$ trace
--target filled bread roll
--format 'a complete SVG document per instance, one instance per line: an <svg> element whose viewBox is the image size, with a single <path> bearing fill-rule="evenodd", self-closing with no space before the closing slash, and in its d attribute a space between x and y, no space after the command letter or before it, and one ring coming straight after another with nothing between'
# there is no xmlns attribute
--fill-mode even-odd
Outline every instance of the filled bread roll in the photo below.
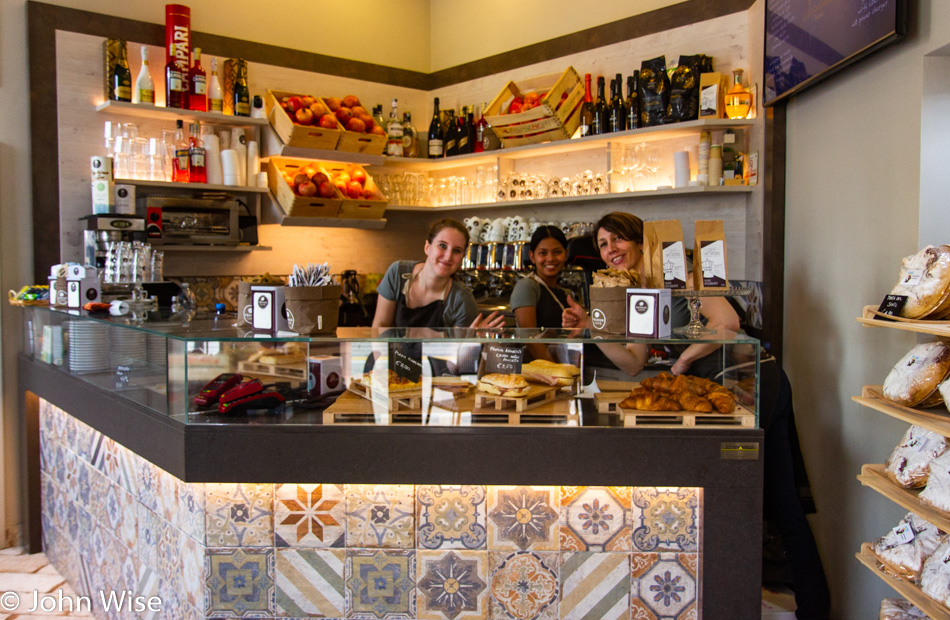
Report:
<svg viewBox="0 0 950 620"><path fill-rule="evenodd" d="M885 570L894 574L911 579L916 583L920 578L924 563L946 539L946 535L935 526L913 513L908 513L896 527L872 544L872 550L876 557L884 564Z"/></svg>
<svg viewBox="0 0 950 620"><path fill-rule="evenodd" d="M941 435L912 424L908 429L899 443L894 449L885 462L885 471L896 483L905 488L917 488L926 486L930 472L931 463L948 450L946 438Z"/></svg>
<svg viewBox="0 0 950 620"><path fill-rule="evenodd" d="M945 539L938 547L926 560L922 569L919 582L922 592L943 605L950 605L950 539Z"/></svg>
<svg viewBox="0 0 950 620"><path fill-rule="evenodd" d="M883 385L883 395L889 400L898 404L911 407L921 404L934 392L950 371L950 347L942 341L917 344L895 365L886 378Z"/></svg>
<svg viewBox="0 0 950 620"><path fill-rule="evenodd" d="M522 375L513 374L491 373L483 376L478 380L477 387L479 391L491 394L516 397L526 395L529 390L529 385Z"/></svg>
<svg viewBox="0 0 950 620"><path fill-rule="evenodd" d="M522 370L521 374L528 380L536 380L549 385L567 386L572 384L574 378L580 374L579 368L572 364L561 364L545 360L536 360L522 365Z"/></svg>
<svg viewBox="0 0 950 620"><path fill-rule="evenodd" d="M916 254L902 259L899 281L889 294L906 296L907 300L900 312L901 317L913 319L920 319L931 315L935 318L945 314L950 308L950 246L932 246L928 245Z"/></svg>

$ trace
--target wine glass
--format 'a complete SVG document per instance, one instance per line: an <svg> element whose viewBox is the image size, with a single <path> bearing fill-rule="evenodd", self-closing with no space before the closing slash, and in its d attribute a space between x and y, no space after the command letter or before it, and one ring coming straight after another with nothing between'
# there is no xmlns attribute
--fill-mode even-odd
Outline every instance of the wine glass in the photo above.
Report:
<svg viewBox="0 0 950 620"><path fill-rule="evenodd" d="M647 144L645 147L645 168L649 171L651 183L655 190L657 185L656 178L656 173L659 169L661 157L658 146Z"/></svg>

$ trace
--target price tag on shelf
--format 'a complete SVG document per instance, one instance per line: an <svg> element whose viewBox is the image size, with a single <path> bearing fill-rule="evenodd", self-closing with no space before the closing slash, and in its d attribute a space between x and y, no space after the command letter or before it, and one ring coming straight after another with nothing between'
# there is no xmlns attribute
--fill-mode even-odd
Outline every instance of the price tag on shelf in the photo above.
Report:
<svg viewBox="0 0 950 620"><path fill-rule="evenodd" d="M115 370L114 383L115 389L123 389L129 387L132 369L130 365L118 365Z"/></svg>
<svg viewBox="0 0 950 620"><path fill-rule="evenodd" d="M417 382L421 381L422 372L421 349L421 343L394 343L390 345L389 358L390 369L398 376L413 382Z"/></svg>
<svg viewBox="0 0 950 620"><path fill-rule="evenodd" d="M524 349L523 345L516 346L492 344L486 344L484 351L484 362L479 376L486 374L498 373L505 374L521 374L524 353Z"/></svg>
<svg viewBox="0 0 950 620"><path fill-rule="evenodd" d="M879 313L891 316L899 316L900 312L906 303L907 299L907 296L901 295L893 295L887 294L878 309ZM888 321L890 320L879 316L875 316L875 319L884 321Z"/></svg>

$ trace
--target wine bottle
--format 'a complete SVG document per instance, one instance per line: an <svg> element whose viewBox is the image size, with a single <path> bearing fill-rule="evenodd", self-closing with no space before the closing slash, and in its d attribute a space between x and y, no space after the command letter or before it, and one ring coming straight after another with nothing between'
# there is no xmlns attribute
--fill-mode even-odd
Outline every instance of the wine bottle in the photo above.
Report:
<svg viewBox="0 0 950 620"><path fill-rule="evenodd" d="M468 153L475 153L476 131L474 120L474 105L469 107L466 120L466 130L467 128L469 146Z"/></svg>
<svg viewBox="0 0 950 620"><path fill-rule="evenodd" d="M178 62L173 55L169 60L165 68L166 84L166 107L171 108L182 108L184 85L182 67Z"/></svg>
<svg viewBox="0 0 950 620"><path fill-rule="evenodd" d="M117 101L132 102L132 83L131 72L128 65L127 48L126 42L122 41L119 46L117 59L113 71L113 99Z"/></svg>
<svg viewBox="0 0 950 620"><path fill-rule="evenodd" d="M189 149L189 182L194 183L207 183L206 168L206 151L200 133L200 123L196 121L191 124L191 133Z"/></svg>
<svg viewBox="0 0 950 620"><path fill-rule="evenodd" d="M209 111L221 113L223 110L223 90L220 83L217 66L217 59L212 57L212 74L210 82L208 85L208 107Z"/></svg>
<svg viewBox="0 0 950 620"><path fill-rule="evenodd" d="M469 135L467 121L467 112L464 106L460 108L457 120L458 131L457 136L457 154L467 154L472 152L469 140Z"/></svg>
<svg viewBox="0 0 950 620"><path fill-rule="evenodd" d="M594 108L591 89L591 74L587 73L585 76L585 96L580 111L579 136L582 137L593 135Z"/></svg>
<svg viewBox="0 0 950 620"><path fill-rule="evenodd" d="M135 103L149 104L154 105L155 101L154 83L150 74L148 62L148 49L144 44L141 48L141 58L142 62L139 73L136 79L135 87L132 94L132 102Z"/></svg>
<svg viewBox="0 0 950 620"><path fill-rule="evenodd" d="M411 122L411 113L406 111L403 115L403 136L402 140L403 146L403 157L418 157L418 142L416 130Z"/></svg>
<svg viewBox="0 0 950 620"><path fill-rule="evenodd" d="M448 116L448 121L447 128L445 132L445 141L444 146L445 156L448 157L454 156L458 154L458 128L454 110L450 108L447 112Z"/></svg>
<svg viewBox="0 0 950 620"><path fill-rule="evenodd" d="M440 117L439 99L437 96L434 100L434 111L428 132L428 158L440 158L444 156L443 134Z"/></svg>
<svg viewBox="0 0 950 620"><path fill-rule="evenodd" d="M205 70L202 68L200 60L201 54L201 49L196 47L194 50L194 62L189 73L189 85L190 83L188 102L189 109L195 111L207 111L208 107L207 86L207 78Z"/></svg>
<svg viewBox="0 0 950 620"><path fill-rule="evenodd" d="M485 118L485 103L483 102L480 108L480 117L475 127L475 133L474 152L478 153L486 151L485 137L488 124Z"/></svg>
<svg viewBox="0 0 950 620"><path fill-rule="evenodd" d="M602 75L597 77L597 89L598 91L597 100L594 106L593 122L591 126L593 135L602 135L608 132L608 108L605 96L605 79Z"/></svg>
<svg viewBox="0 0 950 620"><path fill-rule="evenodd" d="M189 182L190 152L190 145L184 134L183 121L179 119L176 123L176 131L174 140L173 181L185 183Z"/></svg>
<svg viewBox="0 0 950 620"><path fill-rule="evenodd" d="M628 95L625 103L626 113L626 129L635 129L639 128L639 95L638 90L639 70L634 70L633 75L629 76L627 81Z"/></svg>
<svg viewBox="0 0 950 620"><path fill-rule="evenodd" d="M234 116L250 117L250 99L247 82L246 66L242 61L239 65L237 72L237 78L234 85L234 98L233 102Z"/></svg>
<svg viewBox="0 0 950 620"><path fill-rule="evenodd" d="M609 128L611 132L618 132L626 130L626 113L622 93L622 75L618 73L612 83L612 95L610 107Z"/></svg>
<svg viewBox="0 0 950 620"><path fill-rule="evenodd" d="M386 154L390 156L403 156L403 142L404 132L402 124L398 116L397 103L397 99L392 99L392 107L388 123L386 128L387 134L387 145Z"/></svg>

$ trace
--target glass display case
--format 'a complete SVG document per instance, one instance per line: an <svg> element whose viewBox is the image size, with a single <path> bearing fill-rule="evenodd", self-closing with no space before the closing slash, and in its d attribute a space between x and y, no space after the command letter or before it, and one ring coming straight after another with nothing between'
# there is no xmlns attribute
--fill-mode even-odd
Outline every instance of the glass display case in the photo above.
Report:
<svg viewBox="0 0 950 620"><path fill-rule="evenodd" d="M632 340L568 330L510 329L491 330L338 328L334 335L305 337L290 333L256 332L236 327L233 316L156 313L114 317L37 307L24 310L25 354L154 411L189 424L409 424L439 426L518 424L601 427L758 427L758 340L731 332L713 332L698 339ZM651 357L645 372L621 381L602 352L624 346L644 346ZM672 384L672 378L664 374L683 347L696 343L720 345L692 368L696 379ZM631 397L632 390L645 387L672 398L648 404ZM679 396L683 389L702 399L685 401ZM717 403L711 392L728 395L727 402Z"/></svg>

